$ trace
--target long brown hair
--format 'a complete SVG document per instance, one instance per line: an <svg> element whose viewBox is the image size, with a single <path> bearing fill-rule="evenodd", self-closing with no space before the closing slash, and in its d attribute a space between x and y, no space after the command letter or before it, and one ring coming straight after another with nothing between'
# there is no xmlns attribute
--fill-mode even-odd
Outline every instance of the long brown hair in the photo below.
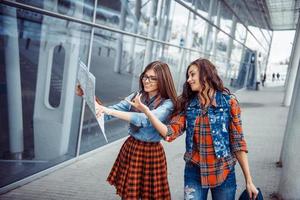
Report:
<svg viewBox="0 0 300 200"><path fill-rule="evenodd" d="M175 106L177 96L176 91L171 72L170 71L169 67L166 63L159 61L155 61L148 64L140 76L139 81L139 85L140 89L144 94L144 88L143 84L142 79L144 75L148 70L152 69L155 71L158 81L158 92L162 98L166 99L170 99L173 103Z"/></svg>
<svg viewBox="0 0 300 200"><path fill-rule="evenodd" d="M174 113L173 114L175 115L179 113L184 111L185 113L185 110L190 100L192 99L199 94L199 91L192 91L191 87L190 86L187 82L188 78L188 74L189 68L193 65L197 66L197 68L199 72L199 80L202 87L201 88L200 95L204 97L204 91L208 89L207 94L208 93L209 93L211 89L229 94L231 94L230 90L224 86L223 82L219 76L217 72L217 70L214 64L212 64L209 60L200 58L190 63L186 71L186 80L183 86L183 90L181 95L178 98L177 104L176 104ZM209 99L210 103L212 103L213 99ZM209 88L206 87L207 84Z"/></svg>

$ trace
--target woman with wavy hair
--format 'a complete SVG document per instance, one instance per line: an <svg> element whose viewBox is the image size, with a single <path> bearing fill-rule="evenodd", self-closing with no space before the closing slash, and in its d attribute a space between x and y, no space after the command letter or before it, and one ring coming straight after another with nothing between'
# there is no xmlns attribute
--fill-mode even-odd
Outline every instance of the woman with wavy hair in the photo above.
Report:
<svg viewBox="0 0 300 200"><path fill-rule="evenodd" d="M146 114L153 125L167 141L172 141L186 131L186 150L184 157L186 162L184 174L184 199L206 200L210 188L213 200L234 200L236 191L235 163L237 159L242 169L246 183L246 187L250 198L255 199L258 193L257 189L253 183L250 173L247 155L247 148L243 133L241 119L241 111L237 100L224 85L218 74L215 66L208 59L197 59L188 66L186 73L186 81L183 87L183 92L179 97L170 123L165 124L158 119L149 108L140 101L140 95L137 95L130 104Z"/></svg>
<svg viewBox="0 0 300 200"><path fill-rule="evenodd" d="M147 200L169 200L171 199L167 177L167 166L165 154L162 144L160 142L163 138L152 125L145 114L132 107L129 102L137 95L137 91L127 97L119 103L112 106L106 107L101 104L99 100L97 106L97 116L101 115L101 113L105 113L105 121L115 117L130 122L128 132L129 136L122 146L115 162L107 179L110 184L115 186L117 194L123 199L136 200L140 199ZM171 73L167 64L160 61L154 61L147 65L139 79L139 83L140 89L139 94L139 100L145 104L155 117L163 122L167 122L175 104L176 98L176 92ZM78 96L83 96L83 92L79 87L77 91Z"/></svg>

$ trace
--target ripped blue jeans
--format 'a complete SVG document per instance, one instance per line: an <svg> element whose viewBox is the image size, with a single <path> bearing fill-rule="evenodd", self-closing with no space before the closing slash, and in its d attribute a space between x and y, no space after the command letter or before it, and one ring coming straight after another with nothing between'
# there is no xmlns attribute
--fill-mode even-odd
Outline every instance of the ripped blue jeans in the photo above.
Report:
<svg viewBox="0 0 300 200"><path fill-rule="evenodd" d="M237 186L236 185L236 180L234 167L233 169L227 177L226 179L221 185L214 188L202 188L200 180L200 170L198 166L191 163L186 163L184 174L184 199L187 200L207 200L208 191L209 189L211 190L212 198L214 200L234 200Z"/></svg>

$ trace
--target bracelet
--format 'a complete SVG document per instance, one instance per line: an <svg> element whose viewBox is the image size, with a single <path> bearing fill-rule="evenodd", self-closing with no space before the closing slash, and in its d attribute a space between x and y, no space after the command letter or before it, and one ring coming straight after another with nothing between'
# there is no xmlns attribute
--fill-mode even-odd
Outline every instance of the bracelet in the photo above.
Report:
<svg viewBox="0 0 300 200"><path fill-rule="evenodd" d="M108 115L112 115L113 109L107 108L107 110L106 114Z"/></svg>
<svg viewBox="0 0 300 200"><path fill-rule="evenodd" d="M167 130L166 137L170 136L174 133L173 132L169 126L167 126Z"/></svg>

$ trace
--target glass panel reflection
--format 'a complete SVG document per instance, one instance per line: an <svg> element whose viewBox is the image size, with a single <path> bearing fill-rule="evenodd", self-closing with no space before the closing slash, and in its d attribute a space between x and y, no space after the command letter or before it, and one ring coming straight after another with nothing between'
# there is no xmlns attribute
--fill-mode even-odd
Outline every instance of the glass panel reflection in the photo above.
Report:
<svg viewBox="0 0 300 200"><path fill-rule="evenodd" d="M53 57L51 69L51 77L50 86L49 99L49 103L52 107L56 108L59 106L61 98L61 86L63 79L64 66L65 56L65 49L61 46L63 45L59 45L55 47L53 53Z"/></svg>
<svg viewBox="0 0 300 200"><path fill-rule="evenodd" d="M9 184L74 157L76 150L81 109L81 98L75 96L74 90L76 81L77 67L77 61L79 54L83 61L87 61L87 53L90 35L90 28L82 25L24 10L0 5L0 18L3 28L0 32L0 39L1 43L0 50L0 68L1 73L0 80L1 90L0 101L1 109L0 116L1 120L0 131L0 187ZM53 91L62 91L59 96L53 95ZM54 81L53 77L60 77L59 81ZM62 54L58 55L59 49Z"/></svg>
<svg viewBox="0 0 300 200"><path fill-rule="evenodd" d="M48 10L57 13L73 17L90 21L92 20L94 7L94 0L59 0L55 1L43 0L17 0L17 2L36 7Z"/></svg>

